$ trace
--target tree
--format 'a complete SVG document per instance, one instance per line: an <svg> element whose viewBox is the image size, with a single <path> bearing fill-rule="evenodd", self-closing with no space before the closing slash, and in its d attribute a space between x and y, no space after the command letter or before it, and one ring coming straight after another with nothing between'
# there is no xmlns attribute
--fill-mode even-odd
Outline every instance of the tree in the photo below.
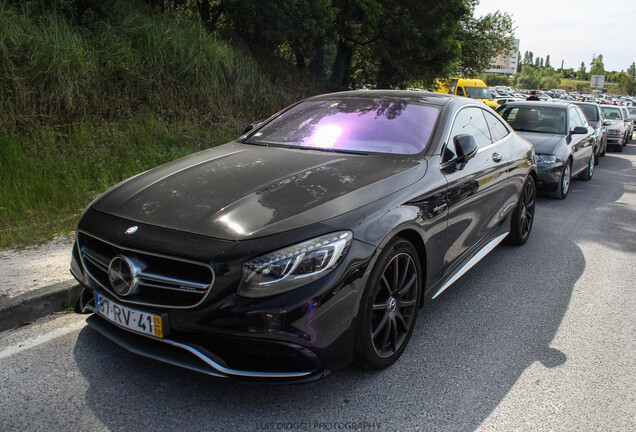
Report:
<svg viewBox="0 0 636 432"><path fill-rule="evenodd" d="M603 60L603 55L601 54L597 57L593 55L594 56L590 65L590 75L605 75L604 65Z"/></svg>
<svg viewBox="0 0 636 432"><path fill-rule="evenodd" d="M546 68L551 67L550 62L550 55L547 55L545 61L545 66Z"/></svg>
<svg viewBox="0 0 636 432"><path fill-rule="evenodd" d="M407 86L411 81L430 86L435 79L458 73L474 75L489 67L491 59L498 54L509 52L513 45L513 24L510 15L498 12L479 18L472 17L478 0L448 0L442 3L437 0L321 0L145 0L156 5L175 4L169 11L184 10L186 14L200 17L210 31L216 32L226 39L239 40L258 57L265 55L276 55L294 64L297 68L310 71L319 81L335 89L353 87L370 81L381 87Z"/></svg>
<svg viewBox="0 0 636 432"><path fill-rule="evenodd" d="M586 67L584 62L581 62L581 64L578 70L576 75L579 80L584 80L588 79L588 77L586 71Z"/></svg>
<svg viewBox="0 0 636 432"><path fill-rule="evenodd" d="M473 0L466 0L470 7L470 14L467 14L461 22L461 26L457 36L461 46L461 53L458 66L459 73L465 76L476 76L490 67L491 60L498 55L507 55L514 47L514 22L508 13L495 12L476 19L473 15L474 8L479 1Z"/></svg>
<svg viewBox="0 0 636 432"><path fill-rule="evenodd" d="M524 55L523 65L532 65L533 63L533 53L530 51L526 51Z"/></svg>
<svg viewBox="0 0 636 432"><path fill-rule="evenodd" d="M629 68L627 70L628 75L630 76L632 80L636 80L636 63L633 62Z"/></svg>

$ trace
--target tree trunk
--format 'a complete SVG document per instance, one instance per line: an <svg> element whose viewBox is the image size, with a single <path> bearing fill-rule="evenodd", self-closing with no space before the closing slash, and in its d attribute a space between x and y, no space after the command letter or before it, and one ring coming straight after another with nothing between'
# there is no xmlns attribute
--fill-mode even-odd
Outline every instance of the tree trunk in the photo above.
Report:
<svg viewBox="0 0 636 432"><path fill-rule="evenodd" d="M324 45L324 41L321 41L316 44L315 49L315 53L310 63L310 72L315 79L319 82L323 82L325 79L324 62L325 52Z"/></svg>
<svg viewBox="0 0 636 432"><path fill-rule="evenodd" d="M331 83L341 88L348 88L350 81L351 65L353 50L344 40L340 39L338 43L337 54L333 65L331 77L330 79Z"/></svg>

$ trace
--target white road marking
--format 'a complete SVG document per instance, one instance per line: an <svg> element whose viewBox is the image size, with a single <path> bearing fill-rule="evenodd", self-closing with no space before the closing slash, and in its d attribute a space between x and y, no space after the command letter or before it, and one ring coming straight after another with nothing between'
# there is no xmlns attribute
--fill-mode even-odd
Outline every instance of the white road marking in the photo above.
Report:
<svg viewBox="0 0 636 432"><path fill-rule="evenodd" d="M36 347L52 340L83 328L86 324L84 320L80 321L70 325L53 331L33 338L28 339L18 344L6 348L0 351L0 360L4 359L28 349Z"/></svg>

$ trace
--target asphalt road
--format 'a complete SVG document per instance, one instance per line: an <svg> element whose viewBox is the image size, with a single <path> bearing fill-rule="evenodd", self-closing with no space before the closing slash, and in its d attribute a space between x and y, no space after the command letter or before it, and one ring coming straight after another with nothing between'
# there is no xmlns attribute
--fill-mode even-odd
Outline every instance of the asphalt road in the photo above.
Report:
<svg viewBox="0 0 636 432"><path fill-rule="evenodd" d="M158 430L253 431L257 430L502 431L636 431L636 145L632 144L622 153L611 152L602 159L591 182L575 181L565 202L539 197L533 236L523 248L500 246L420 313L414 335L402 359L388 370L372 373L350 367L315 383L291 386L248 386L209 377L138 357L116 346L85 325L83 316L65 315L45 318L32 325L0 334L0 430L115 430L119 431Z"/></svg>

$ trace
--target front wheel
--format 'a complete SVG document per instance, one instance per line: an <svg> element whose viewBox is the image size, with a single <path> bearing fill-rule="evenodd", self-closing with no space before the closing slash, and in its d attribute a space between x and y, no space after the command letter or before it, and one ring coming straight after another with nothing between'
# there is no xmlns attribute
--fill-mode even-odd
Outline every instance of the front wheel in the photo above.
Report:
<svg viewBox="0 0 636 432"><path fill-rule="evenodd" d="M397 360L405 349L414 327L421 299L422 275L418 254L413 245L405 239L396 237L383 250L371 273L361 302L356 333L356 342L354 350L356 364L364 368L375 369L386 368Z"/></svg>
<svg viewBox="0 0 636 432"><path fill-rule="evenodd" d="M588 161L588 166L586 170L582 173L580 174L580 178L583 180L587 181L591 180L594 172L595 162L595 160L594 155L592 155L589 162Z"/></svg>
<svg viewBox="0 0 636 432"><path fill-rule="evenodd" d="M566 198L570 188L571 178L571 163L568 159L565 164L563 169L561 178L557 187L557 189L552 195L553 198L560 199L564 199Z"/></svg>
<svg viewBox="0 0 636 432"><path fill-rule="evenodd" d="M528 239L532 229L535 211L536 197L536 190L534 178L529 175L523 186L520 194L518 203L511 216L511 229L506 239L508 243L515 245L523 245Z"/></svg>

